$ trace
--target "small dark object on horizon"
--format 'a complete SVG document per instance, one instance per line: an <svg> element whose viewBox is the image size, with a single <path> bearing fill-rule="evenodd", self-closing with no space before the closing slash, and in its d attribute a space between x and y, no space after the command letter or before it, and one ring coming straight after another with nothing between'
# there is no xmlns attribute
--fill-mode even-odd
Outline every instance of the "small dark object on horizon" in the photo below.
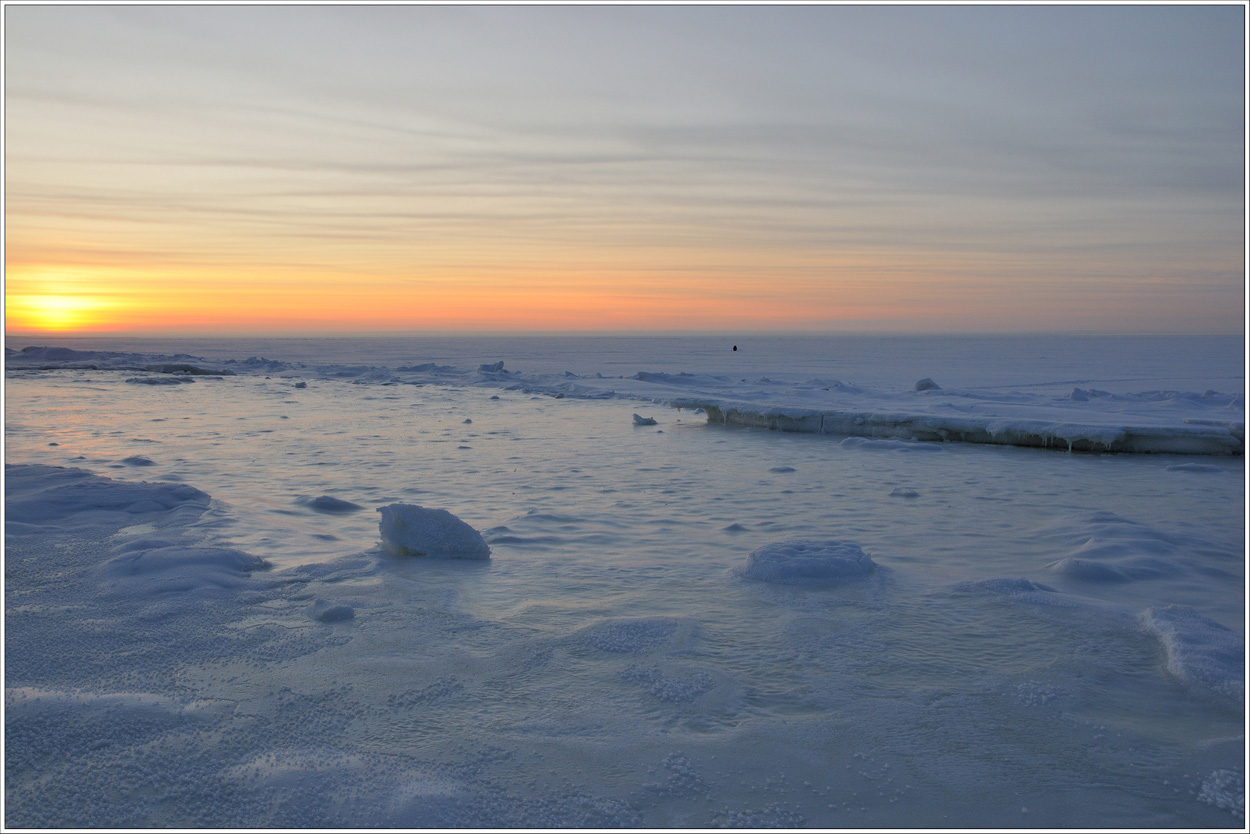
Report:
<svg viewBox="0 0 1250 834"><path fill-rule="evenodd" d="M735 353L738 349L736 345L733 346L733 350Z"/></svg>

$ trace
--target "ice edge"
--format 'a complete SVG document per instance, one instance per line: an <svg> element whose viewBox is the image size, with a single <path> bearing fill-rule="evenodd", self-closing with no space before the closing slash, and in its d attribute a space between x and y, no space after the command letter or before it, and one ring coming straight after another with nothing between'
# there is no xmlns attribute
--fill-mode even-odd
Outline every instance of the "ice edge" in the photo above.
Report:
<svg viewBox="0 0 1250 834"><path fill-rule="evenodd" d="M674 399L668 404L677 409L704 409L708 423L714 423L791 432L935 442L959 442L1052 449L1073 452L1244 456L1244 424L1167 426L1115 426L996 418L980 419L912 414L900 412L863 412L839 410L784 408L697 398Z"/></svg>

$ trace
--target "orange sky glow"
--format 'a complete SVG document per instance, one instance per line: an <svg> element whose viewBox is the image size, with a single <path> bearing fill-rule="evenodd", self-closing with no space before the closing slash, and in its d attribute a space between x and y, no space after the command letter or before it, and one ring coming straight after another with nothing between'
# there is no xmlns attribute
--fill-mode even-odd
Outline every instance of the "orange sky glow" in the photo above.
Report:
<svg viewBox="0 0 1250 834"><path fill-rule="evenodd" d="M1241 333L1245 306L1244 8L1164 8L610 8L244 7L6 7L5 333L110 333L186 335L464 330L781 330L919 332ZM1051 51L1061 42L1067 62L1056 65Z"/></svg>

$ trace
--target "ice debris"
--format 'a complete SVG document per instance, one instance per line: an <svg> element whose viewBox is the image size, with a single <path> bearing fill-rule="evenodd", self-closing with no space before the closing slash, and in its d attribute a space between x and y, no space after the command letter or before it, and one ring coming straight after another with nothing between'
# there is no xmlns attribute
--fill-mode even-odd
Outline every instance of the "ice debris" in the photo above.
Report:
<svg viewBox="0 0 1250 834"><path fill-rule="evenodd" d="M651 417L644 417L634 412L633 417L634 425L646 426L657 425L657 421Z"/></svg>
<svg viewBox="0 0 1250 834"><path fill-rule="evenodd" d="M410 504L397 503L378 508L381 518L379 525L384 547L393 555L402 556L409 555L459 559L489 559L491 550L478 531L445 509L432 509Z"/></svg>
<svg viewBox="0 0 1250 834"><path fill-rule="evenodd" d="M748 578L767 582L795 585L819 585L839 583L865 577L875 569L875 563L855 542L830 540L794 540L771 543L758 548L749 555L743 574Z"/></svg>
<svg viewBox="0 0 1250 834"><path fill-rule="evenodd" d="M125 379L125 383L158 386L178 385L185 383L191 383L196 380L188 376L164 376L160 377L137 377Z"/></svg>
<svg viewBox="0 0 1250 834"><path fill-rule="evenodd" d="M1167 465L1165 471L1209 473L1218 473L1224 471L1221 467L1207 464L1191 463Z"/></svg>
<svg viewBox="0 0 1250 834"><path fill-rule="evenodd" d="M871 438L851 436L839 442L838 447L846 449L861 449L873 451L922 452L938 452L943 451L942 446L928 442L918 442L907 440Z"/></svg>
<svg viewBox="0 0 1250 834"><path fill-rule="evenodd" d="M930 378L924 378L917 381L914 386L914 391L941 390L940 386Z"/></svg>
<svg viewBox="0 0 1250 834"><path fill-rule="evenodd" d="M352 502L326 495L322 495L307 502L310 509L324 514L344 514L358 511L365 508L360 505Z"/></svg>
<svg viewBox="0 0 1250 834"><path fill-rule="evenodd" d="M1221 769L1212 772L1203 782L1198 798L1202 801L1229 812L1239 819L1245 821L1245 792L1244 775L1232 770Z"/></svg>
<svg viewBox="0 0 1250 834"><path fill-rule="evenodd" d="M199 366L185 363L170 363L168 364L153 364L142 367L146 371L167 374L175 374L201 376L231 376L235 375L234 371L228 370L216 370L204 368Z"/></svg>

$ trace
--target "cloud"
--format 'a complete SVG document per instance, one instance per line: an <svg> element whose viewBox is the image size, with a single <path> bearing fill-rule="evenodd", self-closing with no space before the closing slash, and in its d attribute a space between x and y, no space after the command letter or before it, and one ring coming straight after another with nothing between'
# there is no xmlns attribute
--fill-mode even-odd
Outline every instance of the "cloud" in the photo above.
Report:
<svg viewBox="0 0 1250 834"><path fill-rule="evenodd" d="M1196 275L1223 276L1241 258L1244 166L1242 9L1235 7L590 7L14 6L7 17L7 177L10 242L20 252L61 239L70 251L162 251L181 261L252 258L257 262L391 263L397 271L430 263L515 263L520 268L579 259L606 271L620 261L659 270L690 262L824 266L832 276L854 255L862 266L892 250L910 269L959 256L967 273L991 282L984 265L1012 255L1097 278L1190 262Z"/></svg>

